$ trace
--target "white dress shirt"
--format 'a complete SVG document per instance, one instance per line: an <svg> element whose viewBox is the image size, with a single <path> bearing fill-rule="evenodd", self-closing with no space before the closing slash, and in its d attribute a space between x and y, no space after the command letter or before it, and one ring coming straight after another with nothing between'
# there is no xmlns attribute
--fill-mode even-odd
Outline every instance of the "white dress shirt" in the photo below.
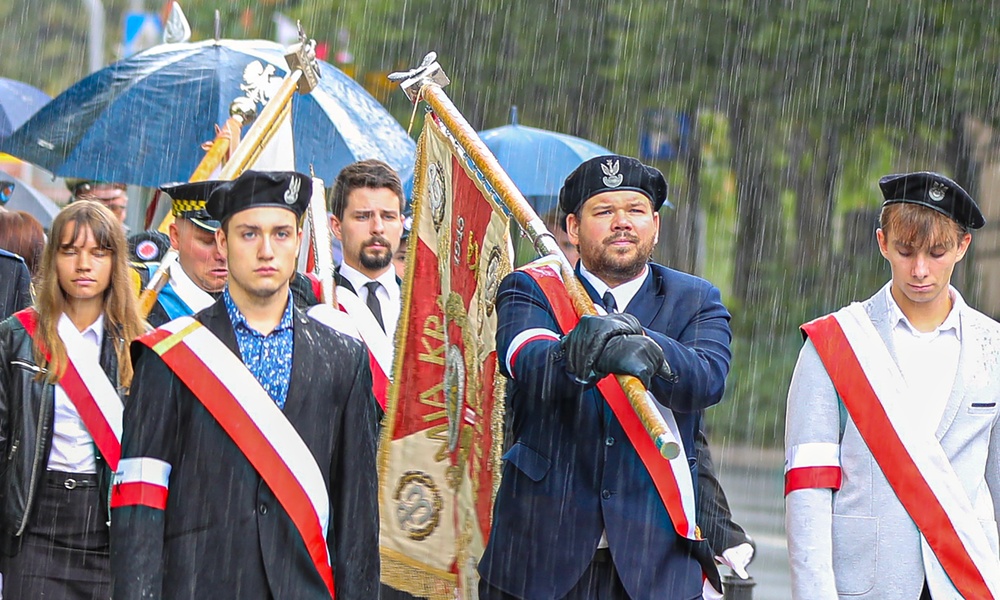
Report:
<svg viewBox="0 0 1000 600"><path fill-rule="evenodd" d="M580 265L580 272L583 278L594 288L597 293L598 297L603 298L605 292L610 291L614 297L616 306L618 312L625 312L629 304L642 286L648 273L648 266L644 266L642 272L634 279L611 288L595 275L588 270L581 260Z"/></svg>
<svg viewBox="0 0 1000 600"><path fill-rule="evenodd" d="M380 303L383 322L386 334L392 339L394 335L401 310L401 290L396 278L395 272L391 265L378 277L373 280L356 270L345 262L341 264L339 272L351 284L359 298L363 301L367 301L369 291L364 285L374 280L381 284L377 289L376 296Z"/></svg>
<svg viewBox="0 0 1000 600"><path fill-rule="evenodd" d="M950 396L957 372L961 347L960 308L965 301L955 288L950 287L949 292L953 305L949 315L937 328L929 332L922 332L916 329L903 313L887 286L885 294L892 326L892 337L899 367L911 393L911 401L916 411L927 416L927 422L935 431L941 419Z"/></svg>
<svg viewBox="0 0 1000 600"><path fill-rule="evenodd" d="M54 389L54 419L52 443L47 466L48 470L76 473L96 473L96 459L94 443L75 406L66 394L62 386L57 384ZM81 332L87 350L99 356L103 335L104 317L102 313L94 323ZM69 321L69 317L64 314L59 319Z"/></svg>

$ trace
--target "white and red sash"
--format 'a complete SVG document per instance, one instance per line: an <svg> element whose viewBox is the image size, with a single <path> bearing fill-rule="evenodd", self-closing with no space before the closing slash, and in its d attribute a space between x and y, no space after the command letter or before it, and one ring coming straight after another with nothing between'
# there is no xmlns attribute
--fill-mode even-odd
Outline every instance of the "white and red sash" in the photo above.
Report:
<svg viewBox="0 0 1000 600"><path fill-rule="evenodd" d="M273 493L300 533L311 559L334 598L334 581L326 535L329 524L330 501L325 481L315 458L293 426L238 356L201 323L190 317L181 317L137 339L154 351L205 407L240 449Z"/></svg>
<svg viewBox="0 0 1000 600"><path fill-rule="evenodd" d="M307 314L338 331L362 341L368 348L373 379L373 392L384 412L386 408L387 395L391 377L394 353L393 332L385 332L376 320L370 309L355 293L343 286L339 286L336 291L336 295L340 311L349 315L350 319L326 318L327 312L310 310Z"/></svg>
<svg viewBox="0 0 1000 600"><path fill-rule="evenodd" d="M911 409L906 400L910 395L903 376L862 305L855 303L835 313L808 323L802 327L812 342L844 406L896 495L959 592L966 598L1000 598L1000 560L994 553L959 478L929 424Z"/></svg>
<svg viewBox="0 0 1000 600"><path fill-rule="evenodd" d="M696 530L694 490L685 449L681 442L681 451L677 457L668 461L662 457L614 376L609 375L598 382L597 386L628 437L650 475L669 516L677 534L690 540L697 540L701 537ZM521 269L533 278L547 298L563 335L573 329L580 320L559 274L549 265L540 261L526 266ZM508 350L508 368L512 367L519 350L529 343L543 339L559 339L544 330L527 330ZM656 403L675 438L680 443L679 431L672 411Z"/></svg>
<svg viewBox="0 0 1000 600"><path fill-rule="evenodd" d="M58 325L58 334L66 349L67 361L65 372L58 382L76 409L95 444L113 472L117 471L121 455L121 444L123 404L114 384L107 377L99 363L99 357L87 348L81 335L67 319L61 319ZM43 352L47 359L51 361L51 355L37 336L38 314L32 307L18 312L14 315Z"/></svg>

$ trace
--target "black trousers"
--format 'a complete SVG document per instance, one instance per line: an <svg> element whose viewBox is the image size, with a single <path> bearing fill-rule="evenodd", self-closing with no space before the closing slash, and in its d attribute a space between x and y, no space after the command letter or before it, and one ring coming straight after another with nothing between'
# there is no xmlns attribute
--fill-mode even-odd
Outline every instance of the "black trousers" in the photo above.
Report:
<svg viewBox="0 0 1000 600"><path fill-rule="evenodd" d="M13 556L0 556L0 571L3 575L3 599L108 600L111 595L108 516L101 503L101 493L95 474L73 474L48 471L40 484L19 552Z"/></svg>
<svg viewBox="0 0 1000 600"><path fill-rule="evenodd" d="M630 600L622 583L612 560L610 550L600 548L580 579L562 600ZM519 600L519 597L505 592L489 584L485 580L481 580L479 587L479 600Z"/></svg>

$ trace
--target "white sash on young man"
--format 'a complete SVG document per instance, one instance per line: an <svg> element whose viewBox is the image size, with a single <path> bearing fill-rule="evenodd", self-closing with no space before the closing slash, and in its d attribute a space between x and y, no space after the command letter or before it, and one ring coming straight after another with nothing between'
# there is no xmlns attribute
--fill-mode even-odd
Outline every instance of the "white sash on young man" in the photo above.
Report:
<svg viewBox="0 0 1000 600"><path fill-rule="evenodd" d="M112 471L117 470L121 454L123 404L114 384L108 379L99 362L99 354L94 352L70 320L66 318L58 321L57 332L65 347L69 364L66 372L59 383L76 409L99 450L104 457Z"/></svg>
<svg viewBox="0 0 1000 600"><path fill-rule="evenodd" d="M892 436L884 436L885 450L891 457L892 464L879 464L884 472L913 466L927 485L948 522L942 522L939 527L955 531L934 532L920 531L926 537L934 536L943 539L945 544L961 544L979 572L994 598L1000 598L1000 559L994 553L958 476L935 435L933 423L927 423L906 399L912 396L898 367L862 305L855 303L833 314L900 443L892 442ZM919 509L925 513L939 508L925 504ZM858 424L858 417L852 413L852 419ZM902 493L893 486L898 497ZM865 439L870 448L873 441ZM954 581L956 575L949 573Z"/></svg>
<svg viewBox="0 0 1000 600"><path fill-rule="evenodd" d="M201 323L190 317L181 317L138 339L155 351L219 423L261 476L300 532L315 565L333 593L333 582L329 551L326 540L330 516L328 491L320 468L313 455L291 423L238 356Z"/></svg>

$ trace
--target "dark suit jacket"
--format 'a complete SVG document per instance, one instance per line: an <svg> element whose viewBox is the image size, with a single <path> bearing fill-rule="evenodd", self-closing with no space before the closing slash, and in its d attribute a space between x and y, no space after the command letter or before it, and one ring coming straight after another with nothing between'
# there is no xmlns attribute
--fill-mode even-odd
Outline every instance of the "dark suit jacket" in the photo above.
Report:
<svg viewBox="0 0 1000 600"><path fill-rule="evenodd" d="M136 505L112 510L112 560L116 599L161 598L264 598L287 599L330 598L295 526L254 468L206 409L151 350L137 342L132 347L136 372L124 417L123 457L154 457L172 465L166 511ZM284 413L314 455L328 485L331 504L328 540L338 600L376 598L379 576L375 417L368 355L360 343L304 316L297 307L294 311L294 338L292 374ZM194 316L238 355L237 341L222 300Z"/></svg>
<svg viewBox="0 0 1000 600"><path fill-rule="evenodd" d="M523 599L561 598L576 583L594 556L602 531L606 530L616 568L632 599L681 600L701 597L701 570L688 544L677 536L646 469L595 386L580 386L566 371L558 342L542 339L523 345L515 360L506 417L508 451L504 455L503 478L496 499L491 537L479 566L480 574L492 585ZM705 281L652 263L642 286L625 311L637 317L680 378L675 384L655 377L650 390L657 400L674 411L685 447L692 450L702 410L721 400L730 359L729 313L721 303L718 290ZM560 330L541 289L527 274L518 271L505 278L498 293L497 351L504 375L512 377L505 363L514 337L530 328ZM698 481L695 458L689 449L689 462L693 483ZM585 284L592 298L599 302L595 291Z"/></svg>

